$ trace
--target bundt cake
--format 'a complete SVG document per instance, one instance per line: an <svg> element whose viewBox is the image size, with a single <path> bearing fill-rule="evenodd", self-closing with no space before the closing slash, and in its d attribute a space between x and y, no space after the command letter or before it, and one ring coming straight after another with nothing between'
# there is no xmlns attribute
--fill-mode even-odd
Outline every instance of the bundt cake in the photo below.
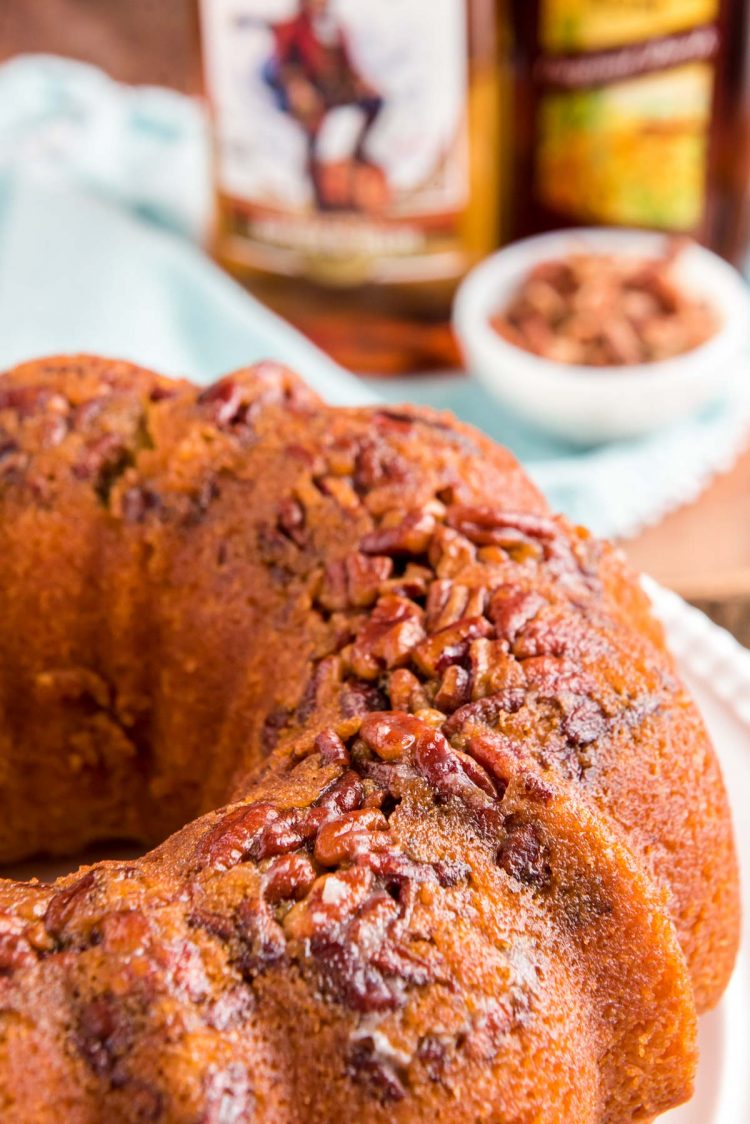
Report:
<svg viewBox="0 0 750 1124"><path fill-rule="evenodd" d="M201 390L119 362L76 356L26 364L0 377L0 859L69 854L96 840L122 838L155 848L136 861L103 861L52 883L0 881L0 1119L4 1124L162 1121L177 1124L488 1121L504 1124L595 1124L647 1120L690 1095L696 1058L695 1017L717 1001L730 975L738 934L737 870L725 793L707 734L667 652L645 597L617 552L555 516L507 452L445 414L412 408L331 409L285 369L264 363Z"/></svg>

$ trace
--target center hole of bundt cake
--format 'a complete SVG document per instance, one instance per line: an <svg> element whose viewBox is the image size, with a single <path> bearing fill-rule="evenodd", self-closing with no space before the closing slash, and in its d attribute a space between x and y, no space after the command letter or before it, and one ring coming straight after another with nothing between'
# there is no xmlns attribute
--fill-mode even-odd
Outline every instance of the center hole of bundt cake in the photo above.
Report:
<svg viewBox="0 0 750 1124"><path fill-rule="evenodd" d="M108 860L133 859L141 856L146 849L135 844L118 841L110 841L88 847L83 851L74 855L51 857L42 855L14 863L0 866L0 877L21 881L27 881L35 878L42 882L51 882L82 867Z"/></svg>

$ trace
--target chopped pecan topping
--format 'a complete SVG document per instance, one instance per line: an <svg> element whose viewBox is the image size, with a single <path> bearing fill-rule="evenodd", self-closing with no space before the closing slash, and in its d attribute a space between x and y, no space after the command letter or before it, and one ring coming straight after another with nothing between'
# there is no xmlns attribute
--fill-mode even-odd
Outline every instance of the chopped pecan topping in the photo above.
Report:
<svg viewBox="0 0 750 1124"><path fill-rule="evenodd" d="M474 734L467 739L464 748L465 755L471 759L485 771L493 780L494 791L501 799L518 767L519 751L507 737L500 732L489 731L483 734Z"/></svg>
<svg viewBox="0 0 750 1124"><path fill-rule="evenodd" d="M491 727L503 713L511 714L517 712L524 704L526 697L526 690L521 687L510 687L496 694L461 707L446 720L443 729L446 736L451 737L470 725L483 725Z"/></svg>
<svg viewBox="0 0 750 1124"><path fill-rule="evenodd" d="M129 488L118 497L116 512L125 522L136 523L141 523L145 521L149 514L159 512L162 506L162 501L156 492L144 485L136 485Z"/></svg>
<svg viewBox="0 0 750 1124"><path fill-rule="evenodd" d="M401 482L407 478L410 470L405 460L385 441L380 438L363 440L356 455L353 470L353 480L355 488L360 495L370 493L381 486Z"/></svg>
<svg viewBox="0 0 750 1124"><path fill-rule="evenodd" d="M405 668L392 671L388 678L388 693L392 708L396 710L409 711L415 711L427 707L428 703L426 694L422 683L412 672ZM388 709L384 707L380 709Z"/></svg>
<svg viewBox="0 0 750 1124"><path fill-rule="evenodd" d="M535 541L546 542L555 538L558 533L557 526L551 518L527 513L507 512L484 505L470 506L454 505L448 509L445 521L476 545L495 545L511 550L523 543L529 544Z"/></svg>
<svg viewBox="0 0 750 1124"><path fill-rule="evenodd" d="M250 847L249 857L258 860L287 853L296 849L303 843L315 837L320 825L325 819L325 808L301 811L291 810L277 813L276 818L268 822L253 840Z"/></svg>
<svg viewBox="0 0 750 1124"><path fill-rule="evenodd" d="M432 569L410 560L406 565L403 572L382 583L381 588L382 593L390 592L414 600L419 600L427 597L433 577Z"/></svg>
<svg viewBox="0 0 750 1124"><path fill-rule="evenodd" d="M257 861L289 853L314 836L326 818L327 813L324 807L280 811L270 803L258 802L237 809L223 816L204 836L200 848L200 854L205 864L217 870L225 870L250 859Z"/></svg>
<svg viewBox="0 0 750 1124"><path fill-rule="evenodd" d="M204 408L206 414L218 427L222 428L238 424L244 420L242 409L244 404L243 399L243 387L231 377L227 377L210 386L199 395L198 400L199 405Z"/></svg>
<svg viewBox="0 0 750 1124"><path fill-rule="evenodd" d="M317 836L314 849L314 857L322 866L336 866L346 861L354 861L359 855L388 845L388 840L384 835L382 839L372 833L385 833L389 825L384 815L379 810L362 808L347 813L323 826Z"/></svg>
<svg viewBox="0 0 750 1124"><path fill-rule="evenodd" d="M426 626L429 633L439 632L463 618L477 617L485 612L486 592L482 589L473 589L447 579L439 579L431 583L428 595L426 613Z"/></svg>
<svg viewBox="0 0 750 1124"><path fill-rule="evenodd" d="M342 610L353 607L364 608L374 603L382 584L390 577L393 567L393 559L377 555L370 557L365 553L355 552L342 559L331 561L326 567L322 587L317 597L317 602L329 611Z"/></svg>
<svg viewBox="0 0 750 1124"><path fill-rule="evenodd" d="M436 527L434 514L422 512L413 512L406 516L397 526L383 527L364 536L361 542L361 550L367 554L386 555L420 555L426 552Z"/></svg>
<svg viewBox="0 0 750 1124"><path fill-rule="evenodd" d="M440 525L432 539L429 551L429 561L437 577L441 579L454 578L474 562L476 555L476 549L466 536L444 525Z"/></svg>
<svg viewBox="0 0 750 1124"><path fill-rule="evenodd" d="M254 365L251 379L242 372L229 375L206 388L198 397L198 407L207 418L221 430L245 434L251 433L256 418L266 407L285 404L291 410L303 410L316 400L314 394L281 365L271 362L265 362Z"/></svg>
<svg viewBox="0 0 750 1124"><path fill-rule="evenodd" d="M341 691L341 709L344 716L349 718L366 714L375 711L386 709L388 705L388 699L384 693L372 683L361 682L355 680L346 682Z"/></svg>
<svg viewBox="0 0 750 1124"><path fill-rule="evenodd" d="M417 739L414 755L415 760L422 773L438 794L445 798L456 796L462 798L470 807L485 801L488 795L494 795L494 787L483 772L479 773L472 761L471 765L454 750L442 734L436 731L430 731Z"/></svg>
<svg viewBox="0 0 750 1124"><path fill-rule="evenodd" d="M84 901L97 889L97 876L95 870L91 870L66 888L55 893L50 901L45 914L45 926L48 933L54 938L59 940L64 936L67 925L79 906Z"/></svg>
<svg viewBox="0 0 750 1124"><path fill-rule="evenodd" d="M357 637L351 649L349 661L355 674L365 680L377 678L381 671L402 665L407 662L409 654L425 636L421 610L412 602L402 597L387 595L378 601L369 619Z"/></svg>
<svg viewBox="0 0 750 1124"><path fill-rule="evenodd" d="M550 803L554 796L554 789L548 782L535 773L526 770L522 770L520 776L523 792L531 801L546 804Z"/></svg>
<svg viewBox="0 0 750 1124"><path fill-rule="evenodd" d="M338 931L321 931L312 939L311 950L326 990L352 1009L364 1014L397 1009L405 1003L405 985L424 986L433 978L429 965L405 946L399 945L400 925L397 907L387 893L379 893L370 898L353 921Z"/></svg>
<svg viewBox="0 0 750 1124"><path fill-rule="evenodd" d="M137 908L108 911L100 918L95 927L95 931L103 943L119 956L137 955L142 951L150 936L150 925L145 915Z"/></svg>
<svg viewBox="0 0 750 1124"><path fill-rule="evenodd" d="M278 743L281 733L289 724L294 715L294 711L287 707L276 707L266 716L261 735L261 746L267 753L274 748Z"/></svg>
<svg viewBox="0 0 750 1124"><path fill-rule="evenodd" d="M482 616L463 618L428 637L417 646L412 654L413 661L424 674L431 677L442 674L451 664L459 663L468 656L470 642L480 637L485 637L491 634L493 626Z"/></svg>
<svg viewBox="0 0 750 1124"><path fill-rule="evenodd" d="M188 924L193 928L202 929L226 944L235 935L235 926L232 920L227 916L201 908L195 908L188 917Z"/></svg>
<svg viewBox="0 0 750 1124"><path fill-rule="evenodd" d="M316 881L307 897L291 909L284 920L284 929L289 937L303 941L312 939L318 931L329 929L354 916L370 895L373 879L372 871L358 866L324 875Z"/></svg>
<svg viewBox="0 0 750 1124"><path fill-rule="evenodd" d="M200 851L204 864L218 870L224 870L236 865L249 856L252 845L266 827L278 818L278 811L269 803L259 803L238 808L228 814L222 815L202 840Z"/></svg>
<svg viewBox="0 0 750 1124"><path fill-rule="evenodd" d="M505 643L501 640L492 640L485 638L478 638L469 645L470 677L470 699L479 700L492 695L500 695L514 687L523 690L527 684L522 666L506 650Z"/></svg>
<svg viewBox="0 0 750 1124"><path fill-rule="evenodd" d="M314 477L314 484L322 495L332 497L343 510L350 512L357 511L361 506L361 499L349 480L332 474Z"/></svg>
<svg viewBox="0 0 750 1124"><path fill-rule="evenodd" d="M392 1058L379 1052L372 1037L364 1037L356 1040L350 1050L347 1061L347 1072L356 1083L368 1087L384 1103L391 1103L403 1100L406 1095L404 1080Z"/></svg>
<svg viewBox="0 0 750 1124"><path fill-rule="evenodd" d="M583 654L595 655L597 651L602 649L602 642L585 623L568 612L556 611L539 612L521 627L514 638L513 651L517 658L522 660L543 656L553 656L559 659L564 656L579 656Z"/></svg>
<svg viewBox="0 0 750 1124"><path fill-rule="evenodd" d="M73 473L78 479L94 481L94 489L103 502L108 502L113 485L116 480L133 461L133 454L122 435L115 433L105 433L85 446L73 468Z"/></svg>
<svg viewBox="0 0 750 1124"><path fill-rule="evenodd" d="M433 1034L421 1037L417 1050L417 1056L422 1063L430 1080L434 1082L439 1082L443 1080L449 1067L451 1053L455 1048L455 1039L450 1036Z"/></svg>
<svg viewBox="0 0 750 1124"><path fill-rule="evenodd" d="M17 453L20 447L17 441L12 438L8 435L0 428L0 464Z"/></svg>
<svg viewBox="0 0 750 1124"><path fill-rule="evenodd" d="M561 727L563 733L570 743L578 747L585 747L602 737L608 732L608 723L598 703L594 700L585 696L578 699L563 719Z"/></svg>
<svg viewBox="0 0 750 1124"><path fill-rule="evenodd" d="M495 627L497 636L512 645L518 633L536 616L546 603L541 595L533 591L523 591L511 586L502 586L493 592L490 600L489 615Z"/></svg>
<svg viewBox="0 0 750 1124"><path fill-rule="evenodd" d="M503 794L504 790L502 784L498 785L492 773L487 771L474 755L454 749L455 754L461 763L463 770L476 787L483 791L486 795L493 799Z"/></svg>
<svg viewBox="0 0 750 1124"><path fill-rule="evenodd" d="M591 366L629 366L682 354L706 342L718 330L719 318L711 304L690 294L675 275L675 262L684 243L675 238L660 257L649 258L623 254L603 254L583 251L572 253L561 259L539 262L526 276L506 308L494 314L489 321L498 334L516 346L556 362Z"/></svg>
<svg viewBox="0 0 750 1124"><path fill-rule="evenodd" d="M405 713L390 712L386 714L368 716L360 730L360 737L381 759L390 762L410 761L419 771L441 797L459 796L472 806L485 797L496 797L496 787L484 769L477 761L452 747L443 734L419 718Z"/></svg>
<svg viewBox="0 0 750 1124"><path fill-rule="evenodd" d="M289 497L280 503L278 510L277 524L280 531L292 542L301 549L307 543L306 518L304 509L297 499Z"/></svg>
<svg viewBox="0 0 750 1124"><path fill-rule="evenodd" d="M237 966L245 978L250 979L276 965L283 959L286 953L286 941L283 930L273 915L268 905L262 899L252 898L242 902L237 911L237 928L240 941L241 952L237 960Z"/></svg>
<svg viewBox="0 0 750 1124"><path fill-rule="evenodd" d="M365 719L360 728L360 738L382 759L388 761L399 761L405 758L415 744L421 725L417 720L406 714L391 713L389 714L374 714Z"/></svg>
<svg viewBox="0 0 750 1124"><path fill-rule="evenodd" d="M0 977L12 975L15 970L31 965L36 962L37 957L25 933L26 926L22 920L9 914L0 913Z"/></svg>
<svg viewBox="0 0 750 1124"><path fill-rule="evenodd" d="M307 894L316 878L316 871L308 856L301 853L292 853L273 860L265 872L263 880L263 889L266 900L273 903L289 900L300 900Z"/></svg>
<svg viewBox="0 0 750 1124"><path fill-rule="evenodd" d="M440 860L432 864L440 886L444 888L451 888L469 879L471 871L469 865L460 859L451 858Z"/></svg>
<svg viewBox="0 0 750 1124"><path fill-rule="evenodd" d="M323 761L328 764L337 764L348 765L350 761L349 752L341 738L332 730L324 730L316 736L315 746Z"/></svg>
<svg viewBox="0 0 750 1124"><path fill-rule="evenodd" d="M539 888L544 888L549 885L551 878L551 870L548 859L547 850L537 827L533 824L519 822L513 823L508 821L508 834L499 848L497 859L499 866L514 879L527 885Z"/></svg>
<svg viewBox="0 0 750 1124"><path fill-rule="evenodd" d="M122 1001L108 991L82 1004L74 1037L76 1047L93 1072L98 1076L107 1078L115 1084L125 1084L123 1061L135 1030L133 1022Z"/></svg>
<svg viewBox="0 0 750 1124"><path fill-rule="evenodd" d="M361 778L357 772L350 769L335 781L319 798L316 802L317 808L336 814L343 814L361 807L364 797L364 790ZM320 820L321 824L326 820Z"/></svg>
<svg viewBox="0 0 750 1124"><path fill-rule="evenodd" d="M471 698L472 684L472 678L468 670L457 664L453 664L447 668L441 680L434 699L434 705L447 714L454 711L468 702Z"/></svg>

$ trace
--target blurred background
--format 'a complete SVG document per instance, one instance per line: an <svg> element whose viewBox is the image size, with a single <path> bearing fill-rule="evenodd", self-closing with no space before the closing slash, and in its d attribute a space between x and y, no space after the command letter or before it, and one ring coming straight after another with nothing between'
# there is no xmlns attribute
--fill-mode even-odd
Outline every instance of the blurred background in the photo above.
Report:
<svg viewBox="0 0 750 1124"><path fill-rule="evenodd" d="M126 3L108 0L4 0L0 12L0 56L4 59L26 53L55 53L102 66L113 78L126 83L164 85L188 94L197 94L201 85L197 11L190 0L130 0Z"/></svg>
<svg viewBox="0 0 750 1124"><path fill-rule="evenodd" d="M448 406L512 445L557 505L620 541L636 565L688 598L750 645L750 414L745 351L728 372L714 368L716 392L689 416L645 433L576 441L516 411L505 390L475 378L481 365L450 325L456 285L471 268L524 236L581 226L643 227L697 239L741 272L747 266L750 211L750 43L745 0L668 0L645 13L644 5L586 0L414 0L367 5L341 0L202 0L102 0L1 0L0 25L0 327L4 363L71 339L92 347L149 338L155 365L209 379L247 347L297 357L295 336L280 345L279 326L226 290L198 255L205 251L250 293L349 371L366 377L367 392ZM160 351L159 332L171 332L181 345ZM118 317L106 311L105 294L118 292ZM76 322L72 296L96 326Z"/></svg>

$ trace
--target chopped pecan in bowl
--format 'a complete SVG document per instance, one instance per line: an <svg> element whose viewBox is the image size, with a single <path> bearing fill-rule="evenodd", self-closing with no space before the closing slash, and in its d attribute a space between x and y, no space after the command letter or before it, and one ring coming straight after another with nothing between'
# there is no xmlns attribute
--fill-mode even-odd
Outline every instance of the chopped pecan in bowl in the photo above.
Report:
<svg viewBox="0 0 750 1124"><path fill-rule="evenodd" d="M586 445L638 437L685 419L734 388L745 378L747 348L750 341L750 297L745 279L729 264L697 243L650 231L602 227L552 232L508 245L471 270L458 289L452 319L468 370L503 407L535 427L571 443Z"/></svg>
<svg viewBox="0 0 750 1124"><path fill-rule="evenodd" d="M690 292L676 275L675 265L686 241L674 238L667 243L661 256L592 252L583 246L562 257L540 261L530 269L506 306L491 316L492 327L507 341L527 351L557 362L587 366L631 366L681 355L705 343L719 329L720 315L709 301Z"/></svg>

